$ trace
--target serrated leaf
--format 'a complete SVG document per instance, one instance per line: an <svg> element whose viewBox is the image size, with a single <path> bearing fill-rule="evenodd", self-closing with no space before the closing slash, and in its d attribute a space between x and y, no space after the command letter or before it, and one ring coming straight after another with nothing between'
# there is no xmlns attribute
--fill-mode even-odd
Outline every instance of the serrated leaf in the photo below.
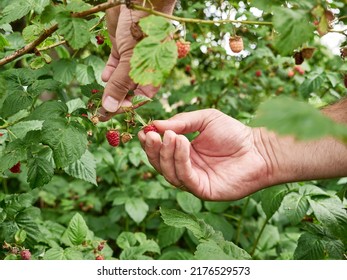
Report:
<svg viewBox="0 0 347 280"><path fill-rule="evenodd" d="M85 19L73 17L71 17L69 13L59 13L56 19L59 27L59 31L65 38L68 41L72 48L77 49L83 48L90 40L90 33L88 29L88 23Z"/></svg>
<svg viewBox="0 0 347 280"><path fill-rule="evenodd" d="M10 168L16 164L16 163L25 159L26 159L27 155L26 146L24 142L20 139L16 139L8 144L2 154L0 164L0 172L2 172Z"/></svg>
<svg viewBox="0 0 347 280"><path fill-rule="evenodd" d="M251 123L251 125L258 126L264 126L282 135L292 135L299 139L304 140L324 137L325 136L332 136L343 139L347 139L347 126L333 122L330 118L326 117L313 107L306 103L297 101L287 97L278 97L262 103L259 107L255 118Z"/></svg>
<svg viewBox="0 0 347 280"><path fill-rule="evenodd" d="M74 245L81 245L86 239L88 232L88 227L85 221L82 216L78 213L76 213L72 218L69 223L68 227L65 232L64 235L68 237L69 241Z"/></svg>
<svg viewBox="0 0 347 280"><path fill-rule="evenodd" d="M105 64L103 60L98 56L93 55L89 55L85 60L85 64L90 66L93 68L94 72L94 77L97 82L99 85L103 85L105 84L102 80L101 78L102 74Z"/></svg>
<svg viewBox="0 0 347 280"><path fill-rule="evenodd" d="M173 41L163 42L159 41L155 38L147 37L137 44L130 62L131 66L130 76L134 81L136 83L143 85L149 85L158 86L162 84L169 75L171 71L175 65L177 60L177 47Z"/></svg>
<svg viewBox="0 0 347 280"><path fill-rule="evenodd" d="M4 118L8 118L8 117L13 115L19 111L27 108L32 104L33 100L26 92L22 91L15 91L17 92L13 92L9 95L7 97L4 101L2 108L1 113Z"/></svg>
<svg viewBox="0 0 347 280"><path fill-rule="evenodd" d="M0 18L0 24L9 23L19 19L28 14L31 10L34 5L35 4L33 0L19 0L15 1L12 1L12 3L6 6L1 13Z"/></svg>
<svg viewBox="0 0 347 280"><path fill-rule="evenodd" d="M45 66L46 64L46 63L45 59L41 56L39 57L35 57L30 63L30 68L36 70L41 68Z"/></svg>
<svg viewBox="0 0 347 280"><path fill-rule="evenodd" d="M300 85L299 90L300 94L301 94L305 97L307 97L312 93L319 89L326 79L326 77L324 73L319 73L315 72L317 73L312 73L310 76L306 78L304 82Z"/></svg>
<svg viewBox="0 0 347 280"><path fill-rule="evenodd" d="M160 41L163 40L172 34L175 30L175 29L171 23L166 19L165 18L153 15L150 15L150 16L142 18L139 24L143 32L147 35Z"/></svg>
<svg viewBox="0 0 347 280"><path fill-rule="evenodd" d="M281 7L275 7L273 14L273 23L276 30L279 34L276 39L275 44L276 49L280 54L285 55L292 54L295 49L299 47L304 43L308 41L313 38L314 34L314 26L310 22L309 11L297 9L293 9Z"/></svg>
<svg viewBox="0 0 347 280"><path fill-rule="evenodd" d="M298 224L303 218L306 214L309 209L309 205L308 198L304 195L299 194L295 192L292 192L285 197L283 201L283 208L287 216L292 224Z"/></svg>
<svg viewBox="0 0 347 280"><path fill-rule="evenodd" d="M71 176L78 178L91 183L95 185L97 185L96 178L96 164L95 160L94 155L87 150L86 151L82 156L82 157L75 162L69 165L68 167L64 168L64 171Z"/></svg>
<svg viewBox="0 0 347 280"><path fill-rule="evenodd" d="M92 6L90 4L86 3L83 1L74 1L69 3L66 5L66 9L73 12L80 12L88 9Z"/></svg>
<svg viewBox="0 0 347 280"><path fill-rule="evenodd" d="M94 72L92 67L87 65L82 64L78 64L76 70L76 77L78 81L81 85L86 85L94 82L95 78L94 77Z"/></svg>
<svg viewBox="0 0 347 280"><path fill-rule="evenodd" d="M130 198L126 201L125 205L125 209L126 211L132 219L133 220L138 224L143 221L143 220L146 216L149 209L149 207L147 203L143 200L144 199L139 197L137 198Z"/></svg>
<svg viewBox="0 0 347 280"><path fill-rule="evenodd" d="M201 200L196 197L190 193L186 192L178 192L176 198L179 205L182 209L182 210L186 212L186 213L195 214L199 213L202 208L202 204Z"/></svg>
<svg viewBox="0 0 347 280"><path fill-rule="evenodd" d="M44 260L81 260L83 259L83 255L82 252L76 249L72 248L67 248L64 250L63 248L59 247L55 247L46 251L43 257Z"/></svg>
<svg viewBox="0 0 347 280"><path fill-rule="evenodd" d="M122 232L117 238L116 242L119 247L124 250L124 249L132 247L137 243L136 237L135 237L134 233L130 232Z"/></svg>
<svg viewBox="0 0 347 280"><path fill-rule="evenodd" d="M54 169L52 165L47 159L39 157L28 158L28 176L27 181L28 181L31 188L36 188L41 187L48 183L52 178L54 174Z"/></svg>
<svg viewBox="0 0 347 280"><path fill-rule="evenodd" d="M50 146L53 151L53 155L55 163L58 168L65 167L74 162L78 159L85 153L87 146L87 134L83 127L79 124L75 122L69 122L63 119L51 119L45 121L43 126L42 133L42 142Z"/></svg>
<svg viewBox="0 0 347 280"><path fill-rule="evenodd" d="M169 246L177 242L182 236L185 231L185 229L183 228L178 228L166 225L167 224L162 224L159 229L158 234L158 241L161 248Z"/></svg>
<svg viewBox="0 0 347 280"><path fill-rule="evenodd" d="M324 259L324 247L320 239L316 236L310 233L305 233L300 236L300 237L298 241L298 245L294 253L294 259L299 260L315 260Z"/></svg>
<svg viewBox="0 0 347 280"><path fill-rule="evenodd" d="M33 121L22 121L16 124L11 127L11 131L16 137L20 139L24 138L26 134L30 131L40 130L42 129L43 121L35 120L31 120Z"/></svg>
<svg viewBox="0 0 347 280"><path fill-rule="evenodd" d="M65 84L69 84L73 79L75 75L76 71L77 63L73 60L63 59L59 59L51 64L54 72L53 78L57 81L61 82Z"/></svg>
<svg viewBox="0 0 347 280"><path fill-rule="evenodd" d="M287 187L284 185L279 185L281 186L277 186L263 190L261 193L261 201L262 207L268 219L272 217L275 212L279 209L285 196L287 195L289 191Z"/></svg>
<svg viewBox="0 0 347 280"><path fill-rule="evenodd" d="M33 97L35 97L41 94L45 91L53 92L55 93L59 91L61 87L61 84L58 82L52 79L45 79L41 80L37 80L33 83L27 88L28 93Z"/></svg>
<svg viewBox="0 0 347 280"><path fill-rule="evenodd" d="M35 110L29 117L29 119L36 120L60 119L67 115L68 111L68 108L65 103L59 101L53 100L42 103L39 107L38 106Z"/></svg>
<svg viewBox="0 0 347 280"><path fill-rule="evenodd" d="M2 51L5 49L3 48L9 45L9 43L5 37L1 34L0 35L0 51Z"/></svg>
<svg viewBox="0 0 347 280"><path fill-rule="evenodd" d="M68 113L70 113L70 114L79 109L85 109L86 107L85 103L79 98L74 99L70 100L66 103L66 104L68 108Z"/></svg>
<svg viewBox="0 0 347 280"><path fill-rule="evenodd" d="M25 27L22 32L22 35L26 43L29 43L36 40L41 34L44 30L44 27L39 25L29 25Z"/></svg>

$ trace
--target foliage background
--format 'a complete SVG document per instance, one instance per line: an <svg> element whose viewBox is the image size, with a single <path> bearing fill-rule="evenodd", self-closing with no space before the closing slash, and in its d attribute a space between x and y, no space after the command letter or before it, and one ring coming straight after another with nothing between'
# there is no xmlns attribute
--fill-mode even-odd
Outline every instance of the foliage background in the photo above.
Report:
<svg viewBox="0 0 347 280"><path fill-rule="evenodd" d="M207 202L175 189L151 168L136 138L118 148L109 147L105 138L106 130L115 126L127 130L123 115L117 116L111 121L95 125L89 120L96 110L87 106L91 100L97 103L103 88L100 75L110 50L110 46L101 11L84 19L71 18L70 12L79 12L104 1L75 1L23 0L14 2L5 0L0 2L0 59L33 41L56 21L64 26L38 46L40 57L31 52L0 68L0 172L0 243L4 246L0 250L0 259L20 259L19 251L25 248L30 249L33 259L94 259L100 255L107 259L345 259L347 250L346 178L331 180L285 184L264 190L239 201L229 202ZM346 96L344 81L347 68L340 56L321 44L319 32L328 32L328 21L323 11L331 9L336 17L330 28L337 29L340 22L346 21L347 8L344 1L288 1L268 1L178 1L174 15L181 17L213 20L223 18L230 14L236 19L273 22L273 26L260 25L175 23L175 38L182 36L191 43L191 53L185 58L178 61L174 54L171 58L174 69L164 69L162 86L154 101L136 110L145 119L165 119L177 113L205 108L216 108L248 124L253 118L260 104L275 97L280 103L268 103L266 118L258 121L276 130L281 128L283 119L289 122L289 132L302 136L301 117L312 121L304 132L305 138L334 134L329 127L321 133L324 120L311 111L312 106L318 108ZM292 53L304 46L316 47L314 56L296 69ZM238 55L233 54L228 47L228 37L235 32L244 39L245 51ZM12 174L8 169L21 160L21 174ZM106 37L105 45L97 45L95 38L99 33ZM340 127L337 137L346 137L346 129ZM346 36L339 32L341 48L346 42ZM90 94L92 89L101 90L97 95ZM255 13L255 7L264 10L261 14ZM305 101L303 107L296 107L299 101ZM53 45L67 39L68 44ZM150 50L138 48L140 54ZM131 130L136 135L139 125ZM290 102L280 97L291 97ZM97 247L105 241L104 248Z"/></svg>

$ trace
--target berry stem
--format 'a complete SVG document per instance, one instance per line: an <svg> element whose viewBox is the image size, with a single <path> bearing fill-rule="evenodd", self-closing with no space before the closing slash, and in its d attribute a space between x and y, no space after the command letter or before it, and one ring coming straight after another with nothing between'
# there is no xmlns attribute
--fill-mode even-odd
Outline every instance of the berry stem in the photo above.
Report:
<svg viewBox="0 0 347 280"><path fill-rule="evenodd" d="M168 19L177 21L181 23L187 23L208 24L212 24L221 23L219 24L228 23L236 23L252 25L272 25L272 22L260 21L235 20L207 20L191 18L184 18L176 16L166 14L149 8L144 7L140 5L135 5L136 4L132 5L132 9L143 11L148 13L151 14L164 17Z"/></svg>

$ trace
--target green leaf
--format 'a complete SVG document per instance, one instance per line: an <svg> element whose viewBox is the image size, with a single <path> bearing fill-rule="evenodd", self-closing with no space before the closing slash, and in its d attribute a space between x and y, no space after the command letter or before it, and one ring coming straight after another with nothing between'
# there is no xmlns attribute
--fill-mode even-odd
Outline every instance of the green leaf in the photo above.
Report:
<svg viewBox="0 0 347 280"><path fill-rule="evenodd" d="M283 201L283 206L285 213L289 219L292 224L298 224L303 218L306 214L309 209L309 205L308 198L304 195L295 192L291 192L293 193L290 193L286 196L285 197Z"/></svg>
<svg viewBox="0 0 347 280"><path fill-rule="evenodd" d="M314 26L310 22L309 11L305 10L293 9L281 7L275 7L273 14L273 22L275 29L279 34L276 39L275 46L279 53L284 56L293 53L294 50L299 47L304 43L308 41L313 38L314 34Z"/></svg>
<svg viewBox="0 0 347 280"><path fill-rule="evenodd" d="M147 35L160 41L163 40L172 34L175 30L175 29L171 23L166 19L162 17L151 15L152 16L145 17L141 19L139 24L143 32Z"/></svg>
<svg viewBox="0 0 347 280"><path fill-rule="evenodd" d="M135 106L139 105L143 105L147 103L152 101L152 99L151 99L146 96L141 95L137 95L135 96L131 99L131 102L134 107Z"/></svg>
<svg viewBox="0 0 347 280"><path fill-rule="evenodd" d="M26 159L27 155L26 147L25 143L20 138L9 143L6 147L1 157L0 166L0 172L2 172L10 168L16 164L18 162Z"/></svg>
<svg viewBox="0 0 347 280"><path fill-rule="evenodd" d="M26 231L22 229L21 229L17 231L15 235L15 241L17 244L21 244L24 243L25 239L26 239L27 235Z"/></svg>
<svg viewBox="0 0 347 280"><path fill-rule="evenodd" d="M137 243L137 240L134 234L135 233L129 232L122 232L117 238L116 242L119 247L124 250L124 249L132 247Z"/></svg>
<svg viewBox="0 0 347 280"><path fill-rule="evenodd" d="M137 198L130 198L126 201L125 205L125 209L126 211L133 220L138 224L143 221L146 216L149 209L149 207L147 203L143 200L144 199L139 197Z"/></svg>
<svg viewBox="0 0 347 280"><path fill-rule="evenodd" d="M28 177L27 181L28 181L31 188L34 188L41 187L48 183L52 178L54 174L54 169L52 165L47 159L39 157L33 157L28 159Z"/></svg>
<svg viewBox="0 0 347 280"><path fill-rule="evenodd" d="M34 5L35 4L33 0L18 0L16 1L11 1L12 3L6 6L1 13L0 18L0 25L5 23L9 23L19 19L28 14L31 10Z"/></svg>
<svg viewBox="0 0 347 280"><path fill-rule="evenodd" d="M88 24L87 20L81 18L71 17L69 13L59 13L56 18L59 27L59 31L65 38L68 41L72 48L77 49L83 48L90 40L90 33L88 29Z"/></svg>
<svg viewBox="0 0 347 280"><path fill-rule="evenodd" d="M105 64L105 63L99 56L91 55L85 59L85 64L91 66L93 69L94 73L94 77L98 84L100 85L104 85L104 83L101 78L101 75L103 71Z"/></svg>
<svg viewBox="0 0 347 280"><path fill-rule="evenodd" d="M166 225L167 224L162 224L159 229L158 234L158 241L161 248L169 246L177 242L182 236L185 231L185 229L183 228L178 228Z"/></svg>
<svg viewBox="0 0 347 280"><path fill-rule="evenodd" d="M171 71L175 65L177 60L177 49L176 45L173 41L163 42L151 37L147 37L139 42L134 49L134 52L130 62L131 66L130 76L134 81L136 83L143 85L149 85L158 86L162 84L169 75Z"/></svg>
<svg viewBox="0 0 347 280"><path fill-rule="evenodd" d="M202 207L202 205L201 200L196 197L190 193L186 192L178 192L176 197L177 201L180 206L186 213L195 214L201 211Z"/></svg>
<svg viewBox="0 0 347 280"><path fill-rule="evenodd" d="M29 119L36 120L60 119L68 114L68 109L67 105L62 102L54 100L53 100L42 103L39 107L38 106L35 110L29 117Z"/></svg>
<svg viewBox="0 0 347 280"><path fill-rule="evenodd" d="M82 157L75 162L64 168L64 171L71 176L78 178L91 183L95 185L97 185L96 178L96 162L93 154L87 150L86 150Z"/></svg>
<svg viewBox="0 0 347 280"><path fill-rule="evenodd" d="M76 77L78 81L81 85L86 85L94 82L95 78L94 77L94 72L92 67L87 65L82 64L78 64L76 70Z"/></svg>
<svg viewBox="0 0 347 280"><path fill-rule="evenodd" d="M55 93L60 91L61 86L62 85L58 82L52 79L46 79L42 80L37 80L30 85L27 90L29 94L33 97L39 96L41 94L46 91L53 92Z"/></svg>
<svg viewBox="0 0 347 280"><path fill-rule="evenodd" d="M305 233L300 236L300 237L298 241L298 245L294 253L294 259L299 260L317 260L324 259L324 247L320 239L316 236L310 233Z"/></svg>
<svg viewBox="0 0 347 280"><path fill-rule="evenodd" d="M219 202L205 201L204 204L205 208L209 211L213 213L222 213L227 209L230 207L231 203L229 202Z"/></svg>
<svg viewBox="0 0 347 280"><path fill-rule="evenodd" d="M83 1L72 1L74 2L70 2L67 6L66 4L66 9L73 12L80 12L88 9L92 6L90 4L86 3Z"/></svg>
<svg viewBox="0 0 347 280"><path fill-rule="evenodd" d="M85 103L79 98L75 98L77 99L73 99L67 102L66 104L68 108L68 113L72 114L75 111L79 109L85 109L86 107Z"/></svg>
<svg viewBox="0 0 347 280"><path fill-rule="evenodd" d="M300 86L299 89L299 93L303 95L305 97L309 97L310 94L317 91L319 89L326 79L326 75L324 73L316 72L315 73L311 73Z"/></svg>
<svg viewBox="0 0 347 280"><path fill-rule="evenodd" d="M43 125L43 121L35 120L31 120L33 121L22 121L16 124L11 127L11 131L17 138L22 139L24 138L29 131L32 131L41 130Z"/></svg>
<svg viewBox="0 0 347 280"><path fill-rule="evenodd" d="M262 207L268 219L272 217L275 212L279 209L285 196L287 195L289 191L287 187L285 185L281 185L279 186L272 187L266 189L261 192L261 199Z"/></svg>
<svg viewBox="0 0 347 280"><path fill-rule="evenodd" d="M22 32L22 35L26 43L29 43L35 41L41 34L44 30L44 27L40 25L34 24L36 25L29 25L24 28Z"/></svg>
<svg viewBox="0 0 347 280"><path fill-rule="evenodd" d="M82 216L78 213L76 213L72 218L69 223L68 227L64 234L64 235L68 237L69 241L74 245L81 245L86 239L88 232L88 226L87 226L85 221Z"/></svg>
<svg viewBox="0 0 347 280"><path fill-rule="evenodd" d="M71 248L67 248L64 250L63 248L59 247L55 247L46 251L43 257L44 260L83 260L83 256L82 252L77 250L78 249Z"/></svg>
<svg viewBox="0 0 347 280"><path fill-rule="evenodd" d="M313 107L306 103L297 101L287 97L276 97L278 98L271 99L261 104L258 109L255 119L250 123L254 126L264 126L282 135L293 135L300 140L304 140L324 137L327 136L334 136L343 139L347 139L347 129L346 125L338 124L332 121L330 118L326 117Z"/></svg>
<svg viewBox="0 0 347 280"><path fill-rule="evenodd" d="M58 60L53 62L51 65L54 72L53 78L57 81L62 82L60 83L68 84L72 81L74 77L76 72L77 66L76 62L73 60L64 59L60 59Z"/></svg>
<svg viewBox="0 0 347 280"><path fill-rule="evenodd" d="M51 119L45 121L43 126L42 133L42 142L50 146L53 151L53 155L55 163L58 168L65 167L79 159L85 153L87 146L87 134L83 127L79 123L73 122L69 122L63 119Z"/></svg>
<svg viewBox="0 0 347 280"><path fill-rule="evenodd" d="M7 117L11 116L21 110L27 108L32 104L33 100L30 96L28 96L26 92L22 91L16 91L7 96L2 107L1 114L2 112L3 117L7 118Z"/></svg>

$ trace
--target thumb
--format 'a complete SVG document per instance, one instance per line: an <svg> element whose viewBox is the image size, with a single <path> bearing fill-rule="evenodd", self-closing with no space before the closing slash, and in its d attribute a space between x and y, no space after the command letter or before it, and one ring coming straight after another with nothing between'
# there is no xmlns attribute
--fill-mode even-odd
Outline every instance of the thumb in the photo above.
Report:
<svg viewBox="0 0 347 280"><path fill-rule="evenodd" d="M129 90L134 90L136 87L136 85L130 77L129 78L130 66L129 61L131 56L131 52L128 54L123 54L116 68L113 72L106 85L102 99L102 106L107 112L113 113L117 111L121 105L123 101L127 95Z"/></svg>
<svg viewBox="0 0 347 280"><path fill-rule="evenodd" d="M208 125L210 123L217 118L223 115L220 111L213 109L207 109L203 110L200 110L189 112L182 113L178 114L171 118L167 120L157 120L152 122L161 133L167 130L171 130L178 134L185 134L198 131L202 132Z"/></svg>

